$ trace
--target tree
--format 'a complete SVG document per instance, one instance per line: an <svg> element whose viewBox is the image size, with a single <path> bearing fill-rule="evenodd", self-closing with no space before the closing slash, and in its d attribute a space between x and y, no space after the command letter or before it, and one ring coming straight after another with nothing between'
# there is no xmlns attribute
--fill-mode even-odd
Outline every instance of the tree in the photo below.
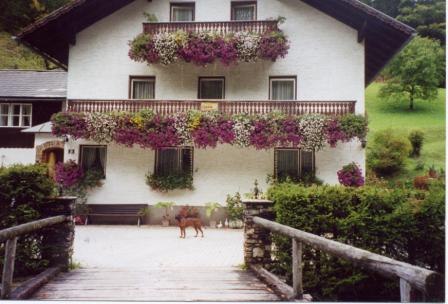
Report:
<svg viewBox="0 0 448 304"><path fill-rule="evenodd" d="M387 84L381 89L379 96L387 100L400 101L408 100L410 110L414 110L414 102L418 100L434 100L438 94L438 88L441 78L441 69L444 69L443 60L444 62L444 52L438 41L432 39L420 37L416 37L389 65L385 73L388 80Z"/></svg>
<svg viewBox="0 0 448 304"><path fill-rule="evenodd" d="M400 12L397 19L415 28L421 37L427 37L439 40L443 46L445 44L445 37L446 33L445 29L446 21L446 5L445 0L428 0L424 1L406 0L402 0L400 7Z"/></svg>

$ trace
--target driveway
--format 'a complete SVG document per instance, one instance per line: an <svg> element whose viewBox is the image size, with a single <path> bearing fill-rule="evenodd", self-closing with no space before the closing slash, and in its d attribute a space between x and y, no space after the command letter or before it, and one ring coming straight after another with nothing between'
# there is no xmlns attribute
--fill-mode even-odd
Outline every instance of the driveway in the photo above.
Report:
<svg viewBox="0 0 448 304"><path fill-rule="evenodd" d="M175 227L166 228L151 226L76 226L74 253L74 261L81 263L81 267L96 268L135 268L184 267L229 267L241 265L243 261L243 231L230 229L204 229L205 238L194 238L195 231L191 228L187 229L187 239L179 239L179 229Z"/></svg>

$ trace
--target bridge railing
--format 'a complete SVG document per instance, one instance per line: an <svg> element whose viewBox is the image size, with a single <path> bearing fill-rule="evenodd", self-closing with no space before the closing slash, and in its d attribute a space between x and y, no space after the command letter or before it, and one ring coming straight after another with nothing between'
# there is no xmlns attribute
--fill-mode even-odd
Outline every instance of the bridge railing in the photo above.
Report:
<svg viewBox="0 0 448 304"><path fill-rule="evenodd" d="M430 270L393 259L342 243L286 226L262 217L272 218L272 202L253 200L245 202L245 262L249 267L288 299L303 299L303 270L302 266L303 246L307 245L314 249L348 261L359 267L379 274L387 278L398 279L400 284L400 294L401 302L411 302L411 291L414 287L422 293L425 299L438 298L442 296L443 290L443 279L440 274ZM271 247L270 233L277 233L292 239L292 287L286 284L263 267L270 262L271 256L270 245Z"/></svg>
<svg viewBox="0 0 448 304"><path fill-rule="evenodd" d="M52 277L61 271L68 269L73 243L74 225L72 219L72 211L75 198L70 197L66 198L61 198L51 199L48 204L44 204L45 208L44 213L50 217L0 230L0 243L5 243L4 257L2 277L0 299L24 299L28 297L41 286L47 282L51 276ZM49 260L49 268L40 274L26 281L13 290L13 277L15 264L17 244L19 238L30 233L41 232L50 228L55 228L50 231L43 232L44 248L42 254L43 257Z"/></svg>

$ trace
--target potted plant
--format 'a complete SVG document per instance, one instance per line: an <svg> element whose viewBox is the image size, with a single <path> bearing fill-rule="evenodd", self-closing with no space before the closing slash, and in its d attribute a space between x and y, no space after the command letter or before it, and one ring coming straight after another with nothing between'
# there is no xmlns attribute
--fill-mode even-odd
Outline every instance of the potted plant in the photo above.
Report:
<svg viewBox="0 0 448 304"><path fill-rule="evenodd" d="M162 222L162 226L164 227L168 227L170 223L170 216L169 211L173 209L173 206L176 204L173 202L160 202L155 205L156 208L164 208L165 210L165 214L163 217Z"/></svg>
<svg viewBox="0 0 448 304"><path fill-rule="evenodd" d="M222 206L220 204L215 202L210 202L212 203L208 203L205 205L206 211L206 215L210 220L210 227L212 228L216 228L217 221L213 218L214 213Z"/></svg>
<svg viewBox="0 0 448 304"><path fill-rule="evenodd" d="M141 208L138 213L138 215L141 219L142 217L144 221L148 218L150 214L150 210L148 206Z"/></svg>
<svg viewBox="0 0 448 304"><path fill-rule="evenodd" d="M237 193L233 196L228 195L226 200L228 217L229 217L229 222L228 224L229 228L238 229L243 227L243 207L240 193Z"/></svg>

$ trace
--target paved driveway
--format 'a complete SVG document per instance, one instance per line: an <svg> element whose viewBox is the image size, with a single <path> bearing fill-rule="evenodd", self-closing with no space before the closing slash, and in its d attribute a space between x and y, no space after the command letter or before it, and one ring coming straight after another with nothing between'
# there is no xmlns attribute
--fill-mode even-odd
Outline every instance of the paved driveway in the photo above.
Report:
<svg viewBox="0 0 448 304"><path fill-rule="evenodd" d="M174 227L169 228L141 226L140 228L135 226L77 226L75 236L74 260L81 263L81 267L96 268L135 268L184 267L229 267L241 265L243 261L243 230L223 229L204 229L205 238L194 238L195 231L189 227L187 231L187 239L179 239L179 229Z"/></svg>

